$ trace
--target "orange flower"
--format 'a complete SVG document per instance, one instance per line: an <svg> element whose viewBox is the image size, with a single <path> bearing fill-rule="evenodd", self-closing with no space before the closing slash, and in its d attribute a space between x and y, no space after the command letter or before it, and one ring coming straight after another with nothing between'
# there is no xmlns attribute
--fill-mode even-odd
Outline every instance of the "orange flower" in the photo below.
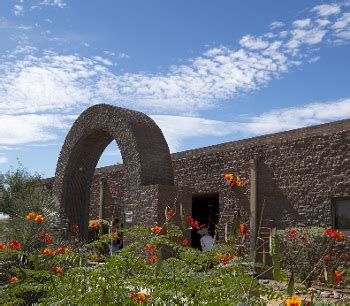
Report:
<svg viewBox="0 0 350 306"><path fill-rule="evenodd" d="M188 239L184 239L183 241L183 245L186 246L187 246L189 242Z"/></svg>
<svg viewBox="0 0 350 306"><path fill-rule="evenodd" d="M155 250L156 246L152 245L147 244L149 245L146 246L147 250L147 251L151 251Z"/></svg>
<svg viewBox="0 0 350 306"><path fill-rule="evenodd" d="M156 255L154 255L150 257L149 260L152 264L153 263L157 262L158 259Z"/></svg>
<svg viewBox="0 0 350 306"><path fill-rule="evenodd" d="M139 293L138 296L139 301L141 301L143 303L146 299L146 297L144 293Z"/></svg>
<svg viewBox="0 0 350 306"><path fill-rule="evenodd" d="M286 299L285 304L287 306L300 306L302 304L300 298L299 300L298 296L295 295L290 298Z"/></svg>
<svg viewBox="0 0 350 306"><path fill-rule="evenodd" d="M59 267L56 267L56 273L63 273L63 268Z"/></svg>
<svg viewBox="0 0 350 306"><path fill-rule="evenodd" d="M160 233L162 231L162 227L156 226L155 226L151 228L151 231L155 233Z"/></svg>
<svg viewBox="0 0 350 306"><path fill-rule="evenodd" d="M41 254L48 255L55 255L55 251L54 251L49 248L44 248L46 249L42 249L40 252Z"/></svg>
<svg viewBox="0 0 350 306"><path fill-rule="evenodd" d="M174 211L170 209L169 211L168 209L167 215L168 219L170 219L174 216L175 212Z"/></svg>
<svg viewBox="0 0 350 306"><path fill-rule="evenodd" d="M17 249L17 250L21 248L21 244L17 241L16 240L12 240L10 244L9 243L9 248L12 249Z"/></svg>
<svg viewBox="0 0 350 306"><path fill-rule="evenodd" d="M329 255L325 255L323 259L326 261L329 261L331 258L331 256Z"/></svg>
<svg viewBox="0 0 350 306"><path fill-rule="evenodd" d="M67 252L69 250L66 248L60 247L56 249L56 253L60 253L63 254Z"/></svg>
<svg viewBox="0 0 350 306"><path fill-rule="evenodd" d="M34 220L36 221L34 222L43 222L44 220L43 216L40 214L36 216Z"/></svg>
<svg viewBox="0 0 350 306"><path fill-rule="evenodd" d="M3 244L1 242L0 244L0 251L4 250L5 249Z"/></svg>
<svg viewBox="0 0 350 306"><path fill-rule="evenodd" d="M136 296L135 292L130 292L130 297L131 299L135 299L136 297Z"/></svg>
<svg viewBox="0 0 350 306"><path fill-rule="evenodd" d="M9 281L11 283L15 283L19 282L19 279L16 277L11 277Z"/></svg>
<svg viewBox="0 0 350 306"><path fill-rule="evenodd" d="M335 278L335 279L337 283L342 281L343 275L343 273L338 271L336 271L334 272Z"/></svg>
<svg viewBox="0 0 350 306"><path fill-rule="evenodd" d="M237 258L237 256L228 254L229 255L221 255L220 254L219 259L222 260L222 266L225 266L229 261Z"/></svg>
<svg viewBox="0 0 350 306"><path fill-rule="evenodd" d="M246 225L244 224L240 224L240 233L244 234L246 231Z"/></svg>
<svg viewBox="0 0 350 306"><path fill-rule="evenodd" d="M31 221L35 219L36 217L36 215L32 212L30 212L26 217L27 220Z"/></svg>
<svg viewBox="0 0 350 306"><path fill-rule="evenodd" d="M89 227L92 228L96 228L100 225L99 224L96 220L90 220L89 223Z"/></svg>
<svg viewBox="0 0 350 306"><path fill-rule="evenodd" d="M63 268L58 266L59 267L52 266L51 269L52 272L55 273L60 273L58 274L63 273Z"/></svg>

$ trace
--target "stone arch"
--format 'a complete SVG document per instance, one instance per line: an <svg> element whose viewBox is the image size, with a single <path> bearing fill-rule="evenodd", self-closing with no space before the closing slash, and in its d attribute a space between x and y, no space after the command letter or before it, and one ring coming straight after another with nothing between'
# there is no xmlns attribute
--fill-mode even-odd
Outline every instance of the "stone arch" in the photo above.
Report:
<svg viewBox="0 0 350 306"><path fill-rule="evenodd" d="M151 118L142 113L106 104L98 104L87 109L77 118L66 137L57 164L55 176L54 191L56 197L60 204L62 214L67 220L70 227L74 224L78 224L82 238L87 237L88 223L88 215L90 199L90 189L96 165L104 150L112 140L116 140L122 155L125 171L127 188L126 192L129 209L137 209L148 217L136 216L135 221L139 223L147 223L156 222L159 216L155 211L160 209L159 198L167 202L174 198L174 179L170 153L167 143L160 129Z"/></svg>

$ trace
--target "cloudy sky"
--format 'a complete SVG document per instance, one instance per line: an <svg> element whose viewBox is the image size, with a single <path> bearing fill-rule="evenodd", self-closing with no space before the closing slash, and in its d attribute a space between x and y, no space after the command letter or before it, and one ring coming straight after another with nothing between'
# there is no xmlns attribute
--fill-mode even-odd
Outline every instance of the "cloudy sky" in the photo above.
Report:
<svg viewBox="0 0 350 306"><path fill-rule="evenodd" d="M161 128L173 152L342 119L350 117L350 1L289 1L249 0L243 1L221 0L179 0L173 1L153 0L0 0L0 173L17 166L18 160L31 171L36 171L47 177L54 175L57 159L66 134L77 116L86 108L96 103L108 103L141 111L151 116ZM116 145L112 143L105 151L99 163L100 167L122 161Z"/></svg>

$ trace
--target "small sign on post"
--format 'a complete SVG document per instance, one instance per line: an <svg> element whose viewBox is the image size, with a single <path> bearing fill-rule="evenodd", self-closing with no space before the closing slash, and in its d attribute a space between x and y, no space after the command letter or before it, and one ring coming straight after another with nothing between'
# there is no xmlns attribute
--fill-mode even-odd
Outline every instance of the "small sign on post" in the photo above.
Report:
<svg viewBox="0 0 350 306"><path fill-rule="evenodd" d="M125 222L128 223L132 223L133 219L133 212L125 212Z"/></svg>

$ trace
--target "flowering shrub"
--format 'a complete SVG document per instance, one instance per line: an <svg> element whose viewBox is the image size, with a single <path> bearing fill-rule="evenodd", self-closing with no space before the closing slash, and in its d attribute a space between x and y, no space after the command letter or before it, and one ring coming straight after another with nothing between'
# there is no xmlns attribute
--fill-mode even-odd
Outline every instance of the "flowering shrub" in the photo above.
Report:
<svg viewBox="0 0 350 306"><path fill-rule="evenodd" d="M315 281L330 282L333 280L339 283L342 279L343 272L335 271L344 261L342 258L344 252L339 245L337 247L337 242L345 237L340 231L335 231L331 229L312 227L310 228L296 228L276 231L280 242L281 251L282 267L286 269L309 287Z"/></svg>

